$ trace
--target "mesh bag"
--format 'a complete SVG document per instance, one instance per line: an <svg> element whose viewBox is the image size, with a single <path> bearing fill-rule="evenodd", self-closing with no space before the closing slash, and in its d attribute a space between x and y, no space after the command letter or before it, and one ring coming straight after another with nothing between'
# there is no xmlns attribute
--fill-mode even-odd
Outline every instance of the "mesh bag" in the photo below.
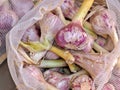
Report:
<svg viewBox="0 0 120 90"><path fill-rule="evenodd" d="M120 75L119 72L120 72L119 68L120 70L119 66L115 66L115 65L117 61L118 60L114 60L113 63L111 60L112 63L108 65L110 66L109 69L105 70L105 69L102 71L101 72L95 79L94 82L95 85L97 85L97 90L102 90L102 88L104 85L104 84L108 82L108 81L115 86L115 90L119 90L120 89L119 85L120 85L119 77ZM117 30L117 32L119 39L120 37L120 30L119 32L120 26L120 22L119 24L120 16L119 18L120 14L119 6L120 8L119 4L120 6L120 1L118 0L113 0L115 1L111 0L106 0L106 4L109 10L115 11L113 12L115 13L114 18L115 18L117 23L117 28L116 26ZM118 62L119 64L119 59ZM106 68L105 66L104 68Z"/></svg>
<svg viewBox="0 0 120 90"><path fill-rule="evenodd" d="M17 52L18 44L19 46L19 41L20 41L26 29L34 24L39 20L41 20L44 14L52 10L61 5L62 1L60 0L45 0L39 4L37 4L37 6L31 10L19 20L19 21L12 29L8 34L6 39L7 55L8 66L13 79L16 85L19 90L32 90L30 89L37 90L56 90L56 88L55 88L47 83L46 83L44 79L38 79L41 81L35 80L37 79L33 77L35 76L32 76L28 77L28 76L30 75L27 75L26 70L23 70L23 65L21 60L24 60L23 56L22 58L21 55ZM36 69L37 68L31 67L35 69L36 72ZM23 73L26 73L26 75L24 74L23 76ZM26 78L24 77L27 77L29 78ZM31 77L31 81L30 79Z"/></svg>
<svg viewBox="0 0 120 90"><path fill-rule="evenodd" d="M18 19L17 15L11 10L10 3L9 4L8 0L1 0L0 3L0 63L2 63L5 58L6 60L6 55L5 50L6 52L5 47L5 36L8 31L17 23ZM15 15L12 17L10 16ZM11 12L12 15L10 15ZM16 19L13 18L14 16L15 18ZM14 21L15 22L12 21L13 19Z"/></svg>
<svg viewBox="0 0 120 90"><path fill-rule="evenodd" d="M5 45L6 47L5 42L5 37L8 31L10 31L12 28L18 21L22 16L32 8L34 4L33 4L32 0L0 0L0 65L6 58L6 52L5 47L6 49ZM21 6L22 4L22 8Z"/></svg>
<svg viewBox="0 0 120 90"><path fill-rule="evenodd" d="M34 72L39 70L39 73L41 73L39 69L34 66L31 65L31 67L25 69L23 65L23 61L26 59L17 51L20 41L21 40L24 33L27 29L28 28L33 25L38 21L42 19L45 14L53 10L57 7L61 5L63 1L64 0L44 0L40 3L39 3L32 9L21 18L18 22L11 30L7 35L6 38L6 42L7 58L8 66L12 77L16 85L19 90L53 90L57 90L57 89L46 82L43 77L42 75L42 73L40 78L34 78L38 75L36 74L38 73ZM101 90L103 86L108 80L107 81L106 77L110 77L110 75L115 64L114 65L112 64L114 66L110 66L108 71L110 72L106 73L105 70L102 71L101 72L97 77L94 82L95 85L97 85L97 90ZM119 8L120 2L117 0L106 0L108 8L114 11L116 11L117 18L118 24L120 19L119 16L120 13ZM105 1L103 0L95 0L100 3L105 3ZM34 73L36 75L35 77L28 74L32 72L30 71L34 71L31 73ZM118 25L117 31L119 36L119 30L120 26ZM117 61L113 62L114 63ZM12 0L14 1L16 0Z"/></svg>

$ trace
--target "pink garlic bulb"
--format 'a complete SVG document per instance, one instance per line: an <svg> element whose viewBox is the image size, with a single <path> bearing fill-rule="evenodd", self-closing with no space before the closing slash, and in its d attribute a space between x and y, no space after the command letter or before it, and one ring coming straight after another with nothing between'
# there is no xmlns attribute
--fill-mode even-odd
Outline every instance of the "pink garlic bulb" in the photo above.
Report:
<svg viewBox="0 0 120 90"><path fill-rule="evenodd" d="M4 11L4 9L0 11L0 29L4 29L9 30L17 23L18 19L18 16L15 14L16 13L11 10L7 10L5 9Z"/></svg>
<svg viewBox="0 0 120 90"><path fill-rule="evenodd" d="M57 34L55 40L58 46L69 49L78 50L85 50L86 47L92 44L89 43L92 43L90 39L88 38L92 38L88 36L82 27L83 26L81 26L77 23L71 23L61 29Z"/></svg>
<svg viewBox="0 0 120 90"><path fill-rule="evenodd" d="M70 19L72 19L75 14L78 10L79 6L75 5L75 0L64 0L64 2L61 6L61 8L63 12L64 16Z"/></svg>
<svg viewBox="0 0 120 90"><path fill-rule="evenodd" d="M114 47L118 41L118 38L116 30L116 22L114 14L115 13L107 9L103 8L102 8L97 11L96 12L90 19L91 24L95 32L99 35L106 35L106 34L110 36L114 44Z"/></svg>
<svg viewBox="0 0 120 90"><path fill-rule="evenodd" d="M93 86L93 82L91 78L87 75L82 75L78 77L72 82L72 90L93 90L91 89L95 87L91 87Z"/></svg>
<svg viewBox="0 0 120 90"><path fill-rule="evenodd" d="M36 26L31 26L33 27L29 27L25 32L22 38L22 41L26 42L31 41L39 41L40 37L39 35L39 31L34 27Z"/></svg>

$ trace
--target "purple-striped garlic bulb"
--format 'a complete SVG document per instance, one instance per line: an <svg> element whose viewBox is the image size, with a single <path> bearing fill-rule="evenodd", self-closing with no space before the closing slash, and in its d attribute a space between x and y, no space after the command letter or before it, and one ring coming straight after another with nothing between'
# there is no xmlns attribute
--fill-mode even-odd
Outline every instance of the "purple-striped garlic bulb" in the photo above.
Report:
<svg viewBox="0 0 120 90"><path fill-rule="evenodd" d="M81 27L79 23L71 23L61 29L57 34L55 40L58 46L69 49L78 50L83 50L88 47L90 46L88 45L92 45L89 43L92 43L92 40L89 40L91 37L87 35L82 26Z"/></svg>
<svg viewBox="0 0 120 90"><path fill-rule="evenodd" d="M111 37L112 41L114 43L114 47L118 41L118 38L116 30L116 19L115 21L116 18L114 14L115 13L107 9L103 8L102 8L97 11L96 12L90 19L91 24L95 32L99 35L109 35Z"/></svg>

